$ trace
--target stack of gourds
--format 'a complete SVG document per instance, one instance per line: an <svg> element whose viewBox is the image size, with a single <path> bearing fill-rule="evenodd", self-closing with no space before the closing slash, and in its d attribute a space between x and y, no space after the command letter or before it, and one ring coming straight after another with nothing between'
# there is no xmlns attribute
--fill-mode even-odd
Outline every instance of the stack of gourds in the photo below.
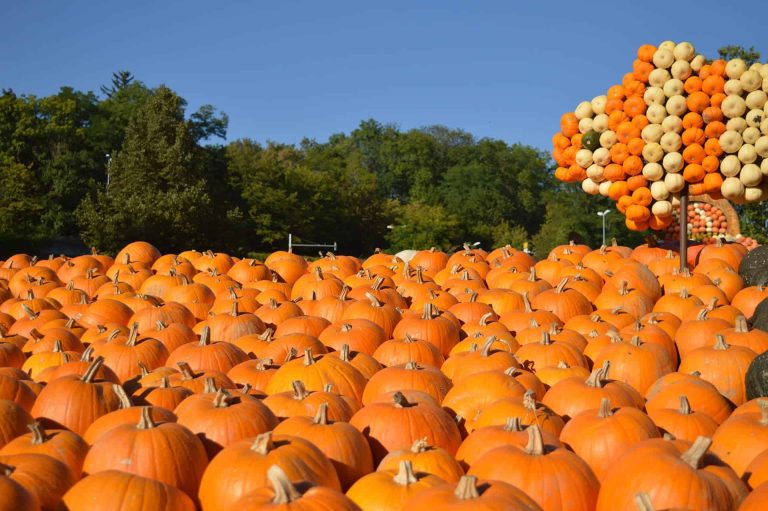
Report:
<svg viewBox="0 0 768 511"><path fill-rule="evenodd" d="M639 48L631 72L624 75L621 83L608 88L607 93L578 104L574 111L562 115L560 130L553 138L553 156L558 166L554 175L563 182L579 182L585 192L609 197L615 201L618 210L626 216L626 226L632 230L665 229L672 223L673 208L682 192L693 195L708 194L716 198L722 197L737 203L756 202L768 199L768 120L768 66L758 63L749 66L741 59L707 61L690 43L666 41L657 46L644 45Z"/></svg>

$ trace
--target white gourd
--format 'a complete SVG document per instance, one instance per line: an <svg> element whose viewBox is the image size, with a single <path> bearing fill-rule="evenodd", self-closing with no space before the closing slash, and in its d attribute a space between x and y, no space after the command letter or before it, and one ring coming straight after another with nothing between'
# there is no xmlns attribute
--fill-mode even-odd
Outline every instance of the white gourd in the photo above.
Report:
<svg viewBox="0 0 768 511"><path fill-rule="evenodd" d="M648 143L655 142L659 142L661 138L664 133L664 131L660 124L648 124L642 129L641 133L641 137L644 142Z"/></svg>
<svg viewBox="0 0 768 511"><path fill-rule="evenodd" d="M720 167L720 171L723 176L728 177L734 177L738 175L741 169L741 163L736 155L729 155L721 160Z"/></svg>
<svg viewBox="0 0 768 511"><path fill-rule="evenodd" d="M763 191L760 187L747 187L745 190L744 199L746 202L751 203L762 201Z"/></svg>
<svg viewBox="0 0 768 511"><path fill-rule="evenodd" d="M732 118L741 117L746 111L746 102L741 96L733 94L726 97L721 104L721 109L725 117Z"/></svg>
<svg viewBox="0 0 768 511"><path fill-rule="evenodd" d="M591 195L595 195L599 193L599 185L590 179L588 177L582 181L582 190L587 193Z"/></svg>
<svg viewBox="0 0 768 511"><path fill-rule="evenodd" d="M593 163L592 151L585 149L581 149L576 152L575 157L575 162L584 169Z"/></svg>
<svg viewBox="0 0 768 511"><path fill-rule="evenodd" d="M681 95L685 92L683 82L679 79L673 78L664 83L663 89L664 95L668 98L677 95Z"/></svg>
<svg viewBox="0 0 768 511"><path fill-rule="evenodd" d="M740 133L731 130L727 130L719 137L719 142L721 147L725 153L732 154L736 153L743 144L743 140Z"/></svg>
<svg viewBox="0 0 768 511"><path fill-rule="evenodd" d="M673 193L681 191L685 186L685 180L681 173L669 173L664 177L664 182L669 192Z"/></svg>
<svg viewBox="0 0 768 511"><path fill-rule="evenodd" d="M733 200L737 200L743 198L745 190L744 186L740 179L736 177L727 177L721 186L721 193L726 199Z"/></svg>
<svg viewBox="0 0 768 511"><path fill-rule="evenodd" d="M607 96L603 95L594 97L591 101L591 107L594 115L605 114L605 105L607 101Z"/></svg>
<svg viewBox="0 0 768 511"><path fill-rule="evenodd" d="M657 46L657 49L663 49L668 50L671 52L673 52L676 46L675 42L670 40L666 40L662 42Z"/></svg>
<svg viewBox="0 0 768 511"><path fill-rule="evenodd" d="M673 210L672 203L666 200L662 200L654 203L651 209L653 214L659 217L664 218L671 216L673 214Z"/></svg>
<svg viewBox="0 0 768 511"><path fill-rule="evenodd" d="M600 195L604 196L608 196L609 189L612 182L610 181L604 181L599 184L599 191Z"/></svg>
<svg viewBox="0 0 768 511"><path fill-rule="evenodd" d="M681 136L674 132L669 132L664 134L661 138L659 143L665 152L670 153L679 151L682 146L682 140Z"/></svg>
<svg viewBox="0 0 768 511"><path fill-rule="evenodd" d="M645 161L655 163L661 161L664 155L664 151L658 142L652 142L647 144L643 148L642 155Z"/></svg>
<svg viewBox="0 0 768 511"><path fill-rule="evenodd" d="M754 162L757 158L757 154L754 147L750 144L743 144L738 151L737 155L742 164L750 164Z"/></svg>
<svg viewBox="0 0 768 511"><path fill-rule="evenodd" d="M699 72L702 67L706 64L706 58L702 55L696 55L691 62L691 67L694 72Z"/></svg>
<svg viewBox="0 0 768 511"><path fill-rule="evenodd" d="M738 79L746 71L747 67L745 61L739 58L735 58L730 60L726 64L726 74L729 78Z"/></svg>
<svg viewBox="0 0 768 511"><path fill-rule="evenodd" d="M606 130L601 133L599 140L601 147L609 149L617 142L617 136L615 132L611 130Z"/></svg>
<svg viewBox="0 0 768 511"><path fill-rule="evenodd" d="M604 147L601 147L596 149L593 153L593 161L596 165L603 166L603 167L611 163L611 157L609 149Z"/></svg>
<svg viewBox="0 0 768 511"><path fill-rule="evenodd" d="M608 128L608 117L605 113L600 113L594 117L592 124L592 129L598 133L604 133Z"/></svg>
<svg viewBox="0 0 768 511"><path fill-rule="evenodd" d="M755 90L750 92L745 99L746 104L748 109L762 109L765 105L768 99L768 95L765 91L761 90Z"/></svg>
<svg viewBox="0 0 768 511"><path fill-rule="evenodd" d="M574 111L575 116L580 120L586 118L590 118L594 116L594 114L591 102L585 101L581 101L577 106Z"/></svg>
<svg viewBox="0 0 768 511"><path fill-rule="evenodd" d="M671 115L666 117L665 117L661 123L662 128L665 133L668 132L682 133L683 129L683 125L681 117Z"/></svg>
<svg viewBox="0 0 768 511"><path fill-rule="evenodd" d="M766 118L762 120L760 126L760 130L763 135L768 135L768 117L766 117Z"/></svg>
<svg viewBox="0 0 768 511"><path fill-rule="evenodd" d="M684 41L675 45L673 51L673 55L676 60L683 60L687 62L691 61L695 56L695 48L690 42Z"/></svg>
<svg viewBox="0 0 768 511"><path fill-rule="evenodd" d="M768 136L763 135L758 138L754 143L755 150L761 158L768 158Z"/></svg>
<svg viewBox="0 0 768 511"><path fill-rule="evenodd" d="M657 104L653 104L648 107L646 112L646 116L650 123L659 124L662 122L667 115L667 111L664 105Z"/></svg>
<svg viewBox="0 0 768 511"><path fill-rule="evenodd" d="M764 176L768 176L768 158L762 160L760 166L761 172Z"/></svg>
<svg viewBox="0 0 768 511"><path fill-rule="evenodd" d="M685 97L681 95L676 95L668 98L668 99L665 105L666 111L671 115L675 115L679 117L683 116L687 111L687 106Z"/></svg>
<svg viewBox="0 0 768 511"><path fill-rule="evenodd" d="M596 164L592 164L587 168L586 173L589 178L596 183L599 183L605 180L604 175L604 167Z"/></svg>
<svg viewBox="0 0 768 511"><path fill-rule="evenodd" d="M657 68L664 69L671 67L675 60L675 58L672 51L668 49L664 48L660 48L653 54L653 63Z"/></svg>
<svg viewBox="0 0 768 511"><path fill-rule="evenodd" d="M739 178L742 183L746 187L753 187L759 185L763 177L762 173L760 169L757 165L749 163L743 166L739 174Z"/></svg>
<svg viewBox="0 0 768 511"><path fill-rule="evenodd" d="M664 83L670 79L671 77L670 73L665 69L659 69L657 68L650 72L649 75L648 81L651 86L658 87L663 87Z"/></svg>
<svg viewBox="0 0 768 511"><path fill-rule="evenodd" d="M644 93L643 97L646 105L658 104L662 105L666 102L666 97L662 88L658 87L648 87Z"/></svg>
<svg viewBox="0 0 768 511"><path fill-rule="evenodd" d="M746 120L742 117L736 117L729 120L726 124L726 129L730 131L735 131L738 133L742 133L747 126Z"/></svg>
<svg viewBox="0 0 768 511"><path fill-rule="evenodd" d="M680 172L683 168L685 164L682 156L679 152L671 151L666 153L662 161L663 166L666 171L672 173L676 173Z"/></svg>
<svg viewBox="0 0 768 511"><path fill-rule="evenodd" d="M743 91L747 92L751 92L760 89L762 85L762 77L757 71L753 70L747 70L740 76L739 80L742 85Z"/></svg>
<svg viewBox="0 0 768 511"><path fill-rule="evenodd" d="M724 93L727 95L742 95L743 89L741 82L737 79L733 79L731 80L727 80L724 85Z"/></svg>
<svg viewBox="0 0 768 511"><path fill-rule="evenodd" d="M664 175L664 169L659 163L651 162L645 164L643 168L642 174L648 181L655 182L663 179Z"/></svg>
<svg viewBox="0 0 768 511"><path fill-rule="evenodd" d="M670 70L672 77L681 80L685 80L691 76L692 70L690 64L687 60L676 60L672 65Z"/></svg>
<svg viewBox="0 0 768 511"><path fill-rule="evenodd" d="M765 112L761 109L753 109L748 112L745 117L746 122L748 126L759 127L763 119L766 117Z"/></svg>
<svg viewBox="0 0 768 511"><path fill-rule="evenodd" d="M658 180L660 181L652 182L650 185L651 194L654 199L658 201L662 200L666 200L669 196L669 191L664 180Z"/></svg>
<svg viewBox="0 0 768 511"><path fill-rule="evenodd" d="M592 130L593 120L593 119L589 117L585 117L579 121L579 132L583 134L588 132L588 131Z"/></svg>
<svg viewBox="0 0 768 511"><path fill-rule="evenodd" d="M761 133L758 127L750 126L743 131L742 135L743 141L747 144L755 144L757 140L761 137Z"/></svg>

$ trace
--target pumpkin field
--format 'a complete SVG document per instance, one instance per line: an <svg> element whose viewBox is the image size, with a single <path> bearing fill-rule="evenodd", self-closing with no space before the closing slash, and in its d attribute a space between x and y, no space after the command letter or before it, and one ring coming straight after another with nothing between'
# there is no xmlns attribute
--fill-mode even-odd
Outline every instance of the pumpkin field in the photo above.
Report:
<svg viewBox="0 0 768 511"><path fill-rule="evenodd" d="M768 361L768 296L764 247L750 251L738 243L701 245L681 272L678 254L660 247L560 245L541 261L509 245L489 252L468 247L451 255L435 249L419 251L408 261L380 251L364 259L329 253L312 261L286 251L273 252L263 261L195 250L163 255L149 243L134 241L113 257L97 253L37 260L21 253L4 260L0 275L0 510L113 510L410 509L613 510L620 509L759 510L768 498Z"/></svg>

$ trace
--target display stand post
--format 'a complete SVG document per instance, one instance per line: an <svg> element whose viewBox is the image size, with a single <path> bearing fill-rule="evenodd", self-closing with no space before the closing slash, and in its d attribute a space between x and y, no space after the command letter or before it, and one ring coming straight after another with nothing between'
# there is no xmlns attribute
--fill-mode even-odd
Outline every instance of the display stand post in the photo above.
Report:
<svg viewBox="0 0 768 511"><path fill-rule="evenodd" d="M688 230L688 195L685 191L680 197L679 226L680 224L679 245L680 269L682 273L687 267Z"/></svg>

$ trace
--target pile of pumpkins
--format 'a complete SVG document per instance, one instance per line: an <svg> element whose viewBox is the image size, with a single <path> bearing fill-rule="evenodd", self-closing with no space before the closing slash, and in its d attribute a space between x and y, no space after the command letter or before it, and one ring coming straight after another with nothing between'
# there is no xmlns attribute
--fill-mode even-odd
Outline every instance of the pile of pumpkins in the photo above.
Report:
<svg viewBox="0 0 768 511"><path fill-rule="evenodd" d="M657 46L644 45L639 48L631 71L624 75L621 84L612 85L604 95L579 103L574 110L561 116L560 131L553 136L553 156L558 166L554 175L563 182L580 182L584 192L609 197L615 201L618 210L626 216L626 226L633 230L664 230L673 220L673 206L677 204L681 193L696 195L706 194L738 203L748 203L768 200L768 133L768 66L757 62L749 66L741 59L707 61L690 43L665 41Z"/></svg>
<svg viewBox="0 0 768 511"><path fill-rule="evenodd" d="M728 233L728 223L727 218L722 209L715 205L702 202L693 202L688 204L687 211L687 233L688 239L705 243L716 243L724 238L730 241L739 243L751 250L760 246L754 238L740 234L733 236ZM674 208L672 223L665 229L665 238L670 241L678 240L680 235L679 210L679 205Z"/></svg>
<svg viewBox="0 0 768 511"><path fill-rule="evenodd" d="M768 291L738 274L747 250L739 244L708 245L681 272L677 254L655 247L562 245L541 261L508 246L488 252L468 247L450 255L435 249L418 251L409 262L378 251L366 259L328 253L312 261L282 250L261 261L196 250L162 255L148 243L135 241L113 258L102 254L36 259L20 253L0 263L0 510L143 511L166 510L241 511L269 509L387 510L459 509L476 510L759 510L768 500L768 400L755 395L767 382L745 383L748 367L768 363L757 356L768 350L768 332L750 328L749 321Z"/></svg>

